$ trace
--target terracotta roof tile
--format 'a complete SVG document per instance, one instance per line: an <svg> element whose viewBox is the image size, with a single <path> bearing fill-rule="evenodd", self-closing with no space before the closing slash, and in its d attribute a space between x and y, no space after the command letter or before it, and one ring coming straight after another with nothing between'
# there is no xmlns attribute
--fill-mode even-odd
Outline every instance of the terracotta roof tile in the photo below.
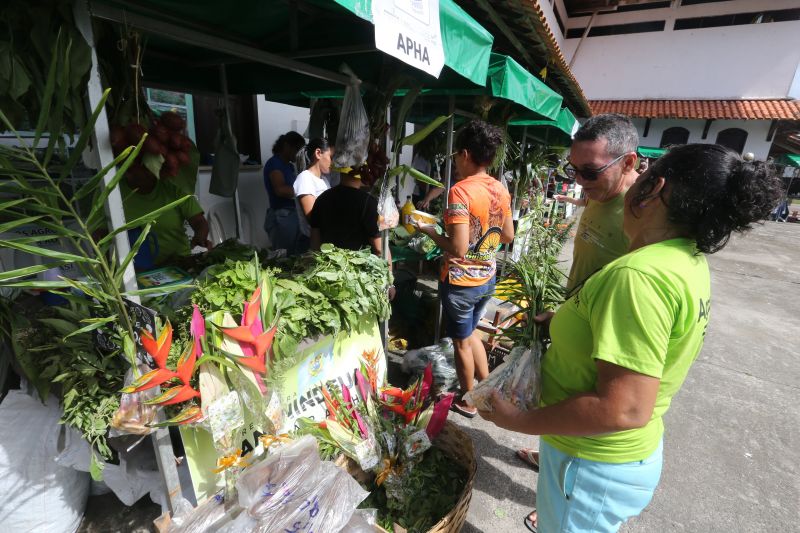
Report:
<svg viewBox="0 0 800 533"><path fill-rule="evenodd" d="M639 118L717 119L752 119L771 120L775 119L794 120L800 120L800 100L594 100L589 101L593 114L609 113L616 112Z"/></svg>

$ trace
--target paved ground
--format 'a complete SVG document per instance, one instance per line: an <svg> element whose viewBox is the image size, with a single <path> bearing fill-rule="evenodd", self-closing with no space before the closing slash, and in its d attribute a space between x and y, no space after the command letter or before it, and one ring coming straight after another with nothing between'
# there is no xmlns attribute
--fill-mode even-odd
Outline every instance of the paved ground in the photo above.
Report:
<svg viewBox="0 0 800 533"><path fill-rule="evenodd" d="M650 506L636 519L622 527L623 532L657 532L668 531L705 532L800 531L800 380L800 255L800 224L767 223L744 236L734 238L726 249L709 258L712 274L712 314L706 344L666 417L665 458L661 483ZM512 455L517 446L536 445L536 438L507 433L478 418L470 421L460 417L450 417L471 434L479 456L476 483L465 532L526 532L521 519L535 504L536 475Z"/></svg>

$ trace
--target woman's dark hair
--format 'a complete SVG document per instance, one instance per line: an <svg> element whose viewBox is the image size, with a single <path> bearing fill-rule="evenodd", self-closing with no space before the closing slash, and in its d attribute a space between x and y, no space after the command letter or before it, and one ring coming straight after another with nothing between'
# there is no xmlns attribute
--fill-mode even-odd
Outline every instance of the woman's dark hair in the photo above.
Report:
<svg viewBox="0 0 800 533"><path fill-rule="evenodd" d="M327 139L323 138L313 138L307 143L305 148L306 154L306 160L309 164L313 164L315 161L315 153L318 148L322 153L331 148Z"/></svg>
<svg viewBox="0 0 800 533"><path fill-rule="evenodd" d="M305 140L302 135L294 131L290 131L285 134L280 135L273 145L272 150L272 154L278 154L287 144L298 150L305 145Z"/></svg>
<svg viewBox="0 0 800 533"><path fill-rule="evenodd" d="M669 222L683 228L696 241L698 250L707 254L717 252L725 246L732 232L740 232L750 229L753 222L766 219L781 197L783 188L781 181L771 166L761 161L746 162L735 152L721 145L705 144L689 144L674 147L666 154L650 165L645 177L631 203L634 209L651 194L657 177L665 177L666 184L660 193L661 200L667 205Z"/></svg>
<svg viewBox="0 0 800 533"><path fill-rule="evenodd" d="M455 147L456 151L467 150L471 158L476 164L487 166L491 164L494 159L498 148L503 141L503 134L500 128L479 120L472 120L460 129L455 141Z"/></svg>

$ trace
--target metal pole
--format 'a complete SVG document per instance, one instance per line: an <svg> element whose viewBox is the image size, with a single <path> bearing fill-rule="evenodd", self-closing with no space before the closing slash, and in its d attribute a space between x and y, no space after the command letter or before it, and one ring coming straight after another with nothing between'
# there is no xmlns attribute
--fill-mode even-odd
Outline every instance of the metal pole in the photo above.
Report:
<svg viewBox="0 0 800 533"><path fill-rule="evenodd" d="M594 11L591 16L589 21L584 31L580 40L577 45L575 50L573 53L568 66L572 68L576 59L581 46L587 37L592 27L596 17L599 11Z"/></svg>
<svg viewBox="0 0 800 533"><path fill-rule="evenodd" d="M449 191L451 186L451 178L453 158L449 156L453 151L454 132L455 96L449 96L449 118L447 122L447 146L446 151L448 156L445 162L445 178L444 207L446 212L448 204ZM435 322L435 329L434 342L438 343L440 339L440 333L442 321L442 315L441 294L438 307Z"/></svg>
<svg viewBox="0 0 800 533"><path fill-rule="evenodd" d="M225 64L220 64L219 67L220 83L223 96L223 103L226 120L226 125L229 132L232 132L230 118L229 101L226 68ZM234 192L233 201L235 223L236 237L238 241L242 238L243 232L240 211L240 203L238 187L238 182L236 189ZM238 144L237 146L237 153L238 151Z"/></svg>
<svg viewBox="0 0 800 533"><path fill-rule="evenodd" d="M389 333L388 319L381 322L380 327L380 331L383 342L384 352L386 358L388 369L388 355ZM389 230L383 230L381 233L381 254L384 259L388 259L389 243ZM386 133L384 139L384 148L387 158L389 153L390 128L386 128ZM390 120L391 100L386 109L386 123L389 124ZM387 261L390 272L394 271L392 263ZM395 163L399 162L399 157L395 159ZM398 195L399 193L399 184L398 186ZM385 177L383 179L389 179Z"/></svg>
<svg viewBox="0 0 800 533"><path fill-rule="evenodd" d="M162 427L151 433L159 470L165 486L170 511L174 512L182 498L182 492L174 455L168 429ZM99 104L102 93L102 87L94 38L88 6L86 0L77 0L73 6L74 15L77 27L90 46L92 63L88 85L88 98L89 108L93 109ZM105 110L102 108L94 129L93 140L97 150L100 169L112 163L114 159L109 140L109 125ZM118 188L114 188L110 193L105 206L106 214L113 230L125 224L122 199ZM121 232L115 239L118 261L122 261L130 250L127 232ZM127 266L123 278L124 287L128 291L139 289L132 263ZM106 174L102 186L107 187L112 178L112 174ZM133 301L139 302L139 297L129 297ZM159 414L159 419L163 418L163 414Z"/></svg>
<svg viewBox="0 0 800 533"><path fill-rule="evenodd" d="M92 63L87 88L88 105L90 110L96 109L102 97L103 89L100 77L92 27L86 4L79 0L74 5L74 14L77 27L90 46ZM93 141L96 151L98 168L104 168L113 162L114 158L110 143L109 125L105 107L100 112L94 128ZM106 201L105 213L112 230L122 227L126 224L121 195L118 188L114 188L110 193ZM121 232L115 236L115 244L117 260L121 263L131 250L127 232ZM135 273L132 262L127 265L123 275L123 284L126 291L134 291L138 289ZM107 187L113 177L113 173L107 173L103 179L103 188ZM139 302L139 298L134 296L129 299Z"/></svg>

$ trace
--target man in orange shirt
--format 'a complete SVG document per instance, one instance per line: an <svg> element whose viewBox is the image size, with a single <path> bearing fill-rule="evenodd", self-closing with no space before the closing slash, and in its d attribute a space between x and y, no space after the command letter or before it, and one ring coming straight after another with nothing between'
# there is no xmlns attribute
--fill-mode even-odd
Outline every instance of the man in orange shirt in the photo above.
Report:
<svg viewBox="0 0 800 533"><path fill-rule="evenodd" d="M487 356L476 327L494 290L496 266L495 255L500 244L512 242L514 235L509 192L495 179L486 172L504 138L500 129L481 121L473 120L461 129L456 138L454 160L459 178L450 191L444 217L446 235L437 235L434 225L419 225L419 230L430 236L445 253L440 284L440 294L444 311L447 334L453 339L456 365L462 395L473 388L474 378L485 379L489 373ZM471 419L478 412L460 399L453 403L453 410Z"/></svg>

